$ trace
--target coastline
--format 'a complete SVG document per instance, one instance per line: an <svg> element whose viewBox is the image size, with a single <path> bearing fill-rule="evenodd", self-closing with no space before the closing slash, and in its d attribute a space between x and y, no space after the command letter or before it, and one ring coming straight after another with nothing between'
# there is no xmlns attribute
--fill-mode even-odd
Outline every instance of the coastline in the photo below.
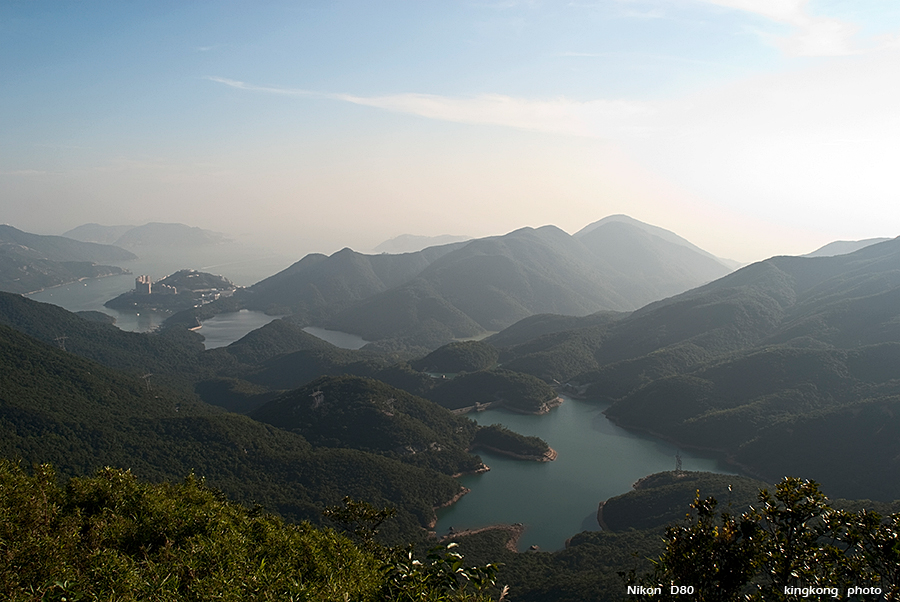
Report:
<svg viewBox="0 0 900 602"><path fill-rule="evenodd" d="M117 276L129 275L133 273L129 270L125 269L125 271L121 273L113 273L90 277L83 277L55 285L45 287L28 292L18 293L23 296L27 296L39 293L44 291L51 290L72 284L78 282L82 282L88 280L97 280Z"/></svg>

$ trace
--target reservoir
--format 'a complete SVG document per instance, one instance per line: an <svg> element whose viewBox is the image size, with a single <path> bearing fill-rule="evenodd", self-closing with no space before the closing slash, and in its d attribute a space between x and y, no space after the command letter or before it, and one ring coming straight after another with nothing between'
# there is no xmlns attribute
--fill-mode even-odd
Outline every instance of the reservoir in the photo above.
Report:
<svg viewBox="0 0 900 602"><path fill-rule="evenodd" d="M202 322L202 326L197 332L204 336L204 344L206 349L212 349L226 346L239 339L250 332L259 328L280 317L267 315L262 312L243 309L237 312L224 313L215 316Z"/></svg>
<svg viewBox="0 0 900 602"><path fill-rule="evenodd" d="M482 425L500 423L519 433L542 437L559 455L555 461L542 463L516 460L482 451L477 452L492 470L485 473L460 477L459 482L472 490L452 506L438 511L437 534L446 535L452 526L456 531L498 524L522 523L527 527L519 542L520 552L535 544L545 551L562 549L566 539L584 530L600 530L596 517L599 502L630 491L633 483L647 474L675 470L676 447L653 437L635 434L614 425L601 412L609 406L563 397L565 403L545 415L537 416L516 414L494 409L466 415ZM722 461L681 450L683 470L737 474Z"/></svg>

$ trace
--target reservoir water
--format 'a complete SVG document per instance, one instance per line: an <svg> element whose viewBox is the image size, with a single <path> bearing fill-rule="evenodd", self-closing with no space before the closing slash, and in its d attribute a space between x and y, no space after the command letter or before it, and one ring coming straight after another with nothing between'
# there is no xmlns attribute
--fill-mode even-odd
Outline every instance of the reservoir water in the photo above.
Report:
<svg viewBox="0 0 900 602"><path fill-rule="evenodd" d="M555 461L543 463L516 460L485 452L477 452L492 470L483 474L462 476L459 481L471 491L452 506L438 511L437 533L444 536L452 526L456 531L498 524L523 523L527 528L518 543L521 551L535 544L547 551L561 549L566 539L582 531L600 529L595 518L599 502L630 491L633 483L642 477L652 473L674 470L677 447L652 437L635 434L614 425L601 412L608 406L564 397L564 403L546 415L538 416L516 414L494 409L467 415L482 425L500 423L519 433L542 437L559 455ZM683 470L736 474L734 470L721 461L681 450Z"/></svg>
<svg viewBox="0 0 900 602"><path fill-rule="evenodd" d="M267 315L262 312L246 310L235 312L220 314L202 322L202 327L198 331L204 338L205 349L212 349L226 346L239 339L248 333L259 328L280 317Z"/></svg>

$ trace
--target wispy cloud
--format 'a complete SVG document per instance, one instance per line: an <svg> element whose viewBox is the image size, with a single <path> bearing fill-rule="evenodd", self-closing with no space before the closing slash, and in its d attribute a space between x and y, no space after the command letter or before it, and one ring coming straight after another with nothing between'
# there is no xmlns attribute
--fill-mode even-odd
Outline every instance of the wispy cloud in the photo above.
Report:
<svg viewBox="0 0 900 602"><path fill-rule="evenodd" d="M259 86L236 80L214 76L206 76L204 79L229 86L238 89L276 94L294 96L317 97L328 97L329 95L306 90L272 87Z"/></svg>
<svg viewBox="0 0 900 602"><path fill-rule="evenodd" d="M808 9L808 0L704 0L713 4L756 14L773 21L789 25L795 30L790 36L778 37L767 34L759 34L770 39L786 53L793 56L841 56L859 53L860 49L854 39L860 29L858 25L838 19L812 15Z"/></svg>
<svg viewBox="0 0 900 602"><path fill-rule="evenodd" d="M209 76L205 79L244 90L302 97L326 98L401 113L450 122L485 125L495 125L542 132L602 138L641 134L647 131L647 119L656 111L652 103L624 100L600 100L578 101L560 97L548 100L523 99L499 94L485 94L467 98L411 93L377 96L362 96L347 94L327 93L298 89L258 86L226 78Z"/></svg>

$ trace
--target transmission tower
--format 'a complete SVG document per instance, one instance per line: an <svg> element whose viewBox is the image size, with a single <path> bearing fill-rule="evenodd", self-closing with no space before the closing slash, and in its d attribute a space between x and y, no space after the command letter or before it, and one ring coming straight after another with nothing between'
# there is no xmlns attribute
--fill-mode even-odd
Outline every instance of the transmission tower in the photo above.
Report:
<svg viewBox="0 0 900 602"><path fill-rule="evenodd" d="M676 451L675 460L675 472L678 473L682 472L682 459L680 455L680 451Z"/></svg>

